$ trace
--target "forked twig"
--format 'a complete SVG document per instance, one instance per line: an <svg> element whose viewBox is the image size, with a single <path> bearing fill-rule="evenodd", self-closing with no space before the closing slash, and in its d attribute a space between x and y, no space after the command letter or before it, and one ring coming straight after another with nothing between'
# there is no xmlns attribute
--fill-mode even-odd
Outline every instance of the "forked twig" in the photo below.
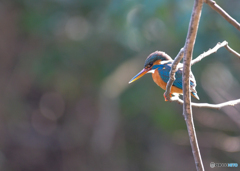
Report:
<svg viewBox="0 0 240 171"><path fill-rule="evenodd" d="M222 48L223 47L224 47L230 52L239 58L240 58L240 54L238 53L228 46L228 42L227 41L223 41L221 44L220 42L213 48L208 50L208 51L203 53L193 60L192 59L191 65L193 65L198 62L199 62L204 58L212 54L212 53L216 53L218 49Z"/></svg>
<svg viewBox="0 0 240 171"><path fill-rule="evenodd" d="M173 98L170 98L171 85L172 87L174 80L175 82L175 72L176 72L178 68L177 66L178 64L181 60L183 56L183 51L184 49L182 48L174 60L173 65L172 63L172 68L169 74L169 80L168 80L165 92L165 96L168 101L177 101L182 104L181 101L179 101ZM193 65L199 62L204 58L212 54L217 52L220 48L225 47L229 52L233 54L237 57L240 58L240 54L234 50L229 46L227 41L223 41L223 42L220 43L220 42L216 44L213 48L208 50L208 51L201 54L198 57L191 61L191 65ZM196 103L192 106L195 107L202 107L219 109L223 107L225 106L218 107L218 105L216 104L200 103ZM223 103L220 104L222 104L229 103L227 102ZM230 105L225 105L228 106ZM236 99L235 101L237 101Z"/></svg>
<svg viewBox="0 0 240 171"><path fill-rule="evenodd" d="M189 77L191 69L191 65L195 64L211 54L217 52L218 48L224 47L231 53L240 58L240 54L235 51L228 46L228 42L226 41L217 44L214 48L207 51L200 55L192 61L192 54L197 32L203 4L203 0L195 0L191 18L189 26L188 33L185 44L184 49L181 49L179 53L173 62L171 70L169 74L169 79L166 88L166 90L164 94L167 100L172 101L176 101L183 104L183 113L187 127L191 145L197 171L204 171L204 167L202 161L200 151L198 145L194 124L192 116L192 107L202 107L215 109L219 109L226 106L233 106L240 103L240 99L226 102L218 104L198 103L191 103L189 84ZM183 57L183 51L184 53L183 78L183 100L176 98L170 98L171 87L175 79L175 73L178 68L178 64ZM204 2L208 4L211 8L215 10L226 19L226 20L240 31L240 24L234 19L212 0L204 0Z"/></svg>

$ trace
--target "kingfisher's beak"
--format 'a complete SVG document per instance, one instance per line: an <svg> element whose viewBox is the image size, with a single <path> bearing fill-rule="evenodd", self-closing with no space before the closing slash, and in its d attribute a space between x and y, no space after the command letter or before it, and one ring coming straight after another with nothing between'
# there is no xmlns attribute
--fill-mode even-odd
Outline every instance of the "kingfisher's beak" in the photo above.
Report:
<svg viewBox="0 0 240 171"><path fill-rule="evenodd" d="M129 81L129 84L135 81L140 78L148 72L150 70L143 68L145 69L143 69L135 76Z"/></svg>

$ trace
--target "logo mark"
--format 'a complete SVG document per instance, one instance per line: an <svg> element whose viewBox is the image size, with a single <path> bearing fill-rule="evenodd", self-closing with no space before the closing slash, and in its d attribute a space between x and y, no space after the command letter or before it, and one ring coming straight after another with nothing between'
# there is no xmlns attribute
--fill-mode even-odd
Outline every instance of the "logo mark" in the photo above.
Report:
<svg viewBox="0 0 240 171"><path fill-rule="evenodd" d="M215 163L213 162L211 162L210 165L211 168L214 168L215 167Z"/></svg>

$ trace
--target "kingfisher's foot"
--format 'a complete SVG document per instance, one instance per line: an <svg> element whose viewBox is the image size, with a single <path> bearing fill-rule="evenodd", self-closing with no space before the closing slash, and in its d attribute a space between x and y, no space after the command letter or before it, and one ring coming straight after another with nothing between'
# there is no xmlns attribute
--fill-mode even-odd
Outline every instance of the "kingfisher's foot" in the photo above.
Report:
<svg viewBox="0 0 240 171"><path fill-rule="evenodd" d="M165 95L165 93L163 94L165 101L168 101Z"/></svg>
<svg viewBox="0 0 240 171"><path fill-rule="evenodd" d="M165 93L163 94L165 101L169 101L168 100L166 96ZM170 99L172 98L172 94L170 94ZM171 101L172 100L170 100L170 101Z"/></svg>

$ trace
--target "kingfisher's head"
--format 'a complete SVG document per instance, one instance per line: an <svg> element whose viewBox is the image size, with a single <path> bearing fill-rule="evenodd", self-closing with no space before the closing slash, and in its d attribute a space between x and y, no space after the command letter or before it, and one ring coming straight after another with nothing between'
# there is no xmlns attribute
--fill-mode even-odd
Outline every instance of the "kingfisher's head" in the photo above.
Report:
<svg viewBox="0 0 240 171"><path fill-rule="evenodd" d="M145 62L144 67L140 72L129 81L129 83L131 83L135 81L140 78L147 73L150 73L155 71L156 67L156 65L163 64L161 63L167 62L172 60L172 58L164 52L160 51L156 51L152 53L147 57L147 58Z"/></svg>

